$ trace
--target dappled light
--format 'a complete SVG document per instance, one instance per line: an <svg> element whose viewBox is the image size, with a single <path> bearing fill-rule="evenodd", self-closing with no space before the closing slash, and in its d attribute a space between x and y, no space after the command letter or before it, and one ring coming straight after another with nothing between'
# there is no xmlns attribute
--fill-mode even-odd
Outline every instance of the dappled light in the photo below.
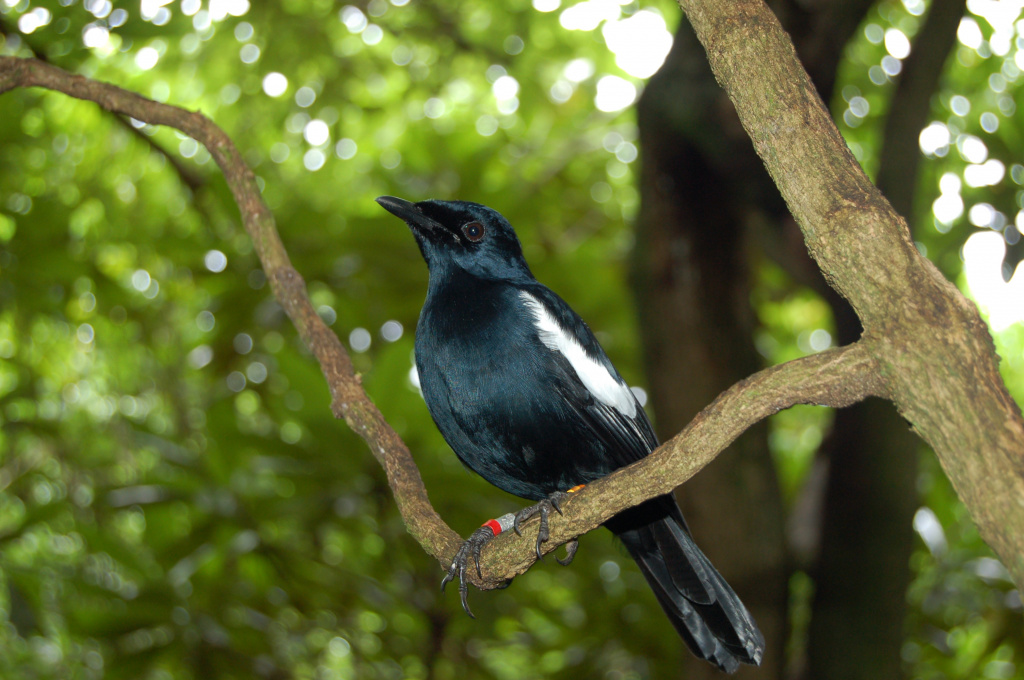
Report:
<svg viewBox="0 0 1024 680"><path fill-rule="evenodd" d="M504 590L472 593L476 621L463 617L456 595L438 593L441 571L408 534L372 452L332 414L325 380L276 300L210 151L184 133L126 118L53 92L17 89L0 96L0 647L3 678L365 677L370 678L675 677L685 653L637 571L604 531L587 536L571 569L540 563ZM635 113L649 79L667 60L681 13L672 1L526 0L509 4L215 0L0 0L0 56L31 57L205 115L226 130L252 172L320 318L336 333L369 395L413 452L435 508L464 536L485 519L518 509L521 503L466 473L439 435L424 407L412 350L428 275L412 238L372 202L378 195L473 200L495 206L514 224L535 275L570 302L593 329L639 402L652 411L660 397L648 375L630 270L644 190L682 195L684 187L648 175ZM1024 57L1024 1L969 0L942 81L916 139L922 166L910 226L919 250L976 301L991 329L1012 396L1024 400L1024 166L1021 145ZM907 677L1013 678L1023 673L1019 594L981 539L933 456L920 463L903 665ZM914 56L931 3L927 0L881 0L867 13L844 52L830 106L850 149L870 174L877 172L891 99ZM737 255L753 283L742 312L757 368L826 353L844 342L829 300L781 260L806 256L802 244L772 231ZM764 431L785 512L804 507L836 415L822 406L799 406L774 415ZM797 638L814 585L802 562L791 574ZM705 224L707 239L724 244L726 229L763 230L764 215L742 213L735 224ZM685 239L657 245L674 262L668 277L692 277ZM741 137L723 97L710 118ZM770 212L774 196L758 196L757 209ZM800 645L773 653L799 659ZM713 165L720 149L700 149ZM707 124L683 115L680 126Z"/></svg>
<svg viewBox="0 0 1024 680"><path fill-rule="evenodd" d="M996 232L990 230L974 234L969 237L963 248L964 264L964 274L969 290L982 309L988 313L989 321L993 331L999 332L1014 324L1024 323L1024 275L1020 263L1008 281L1003 278L1003 263L1006 252L1006 241ZM986 222L975 226L989 227L990 223Z"/></svg>
<svg viewBox="0 0 1024 680"><path fill-rule="evenodd" d="M1024 220L1024 167L1019 156L1008 152L1001 130L1006 121L1013 127L1017 106L1013 94L1022 78L1021 65L1016 62L1024 57L1019 45L1024 3L971 0L956 32L958 62L966 68L984 62L985 73L953 81L939 94L946 116L931 120L919 133L919 149L931 163L929 173L935 186L930 196L933 230L948 235L962 222L1002 234L1004 247L997 258L993 240L985 240L991 250L970 250L976 256L983 252L990 254L972 264L976 282L982 268L987 268L986 280L1008 280L1018 256L1005 263L1006 247L1015 247L1021 238L1017 222ZM923 12L923 3L889 3L892 9L864 27L865 43L884 47L883 70L885 57L904 59L912 52L908 39L914 36ZM871 105L874 95L851 83L842 90L847 105L842 121L852 129L877 119ZM972 290L984 309L1006 310L1014 307L1015 287L987 285L982 293ZM854 134L850 134L851 146L863 164L870 168L876 162L874 152ZM872 87L892 87L888 80L868 75ZM982 192L994 191L1001 199L997 202L985 198ZM998 330L1013 316L1001 312Z"/></svg>

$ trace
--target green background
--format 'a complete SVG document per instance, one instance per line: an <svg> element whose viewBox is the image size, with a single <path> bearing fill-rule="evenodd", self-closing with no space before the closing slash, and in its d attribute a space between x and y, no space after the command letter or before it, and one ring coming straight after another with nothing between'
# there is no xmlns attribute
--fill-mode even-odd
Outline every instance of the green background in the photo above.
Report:
<svg viewBox="0 0 1024 680"><path fill-rule="evenodd" d="M54 92L14 90L0 98L0 676L7 678L379 678L673 677L686 652L625 552L603 531L587 536L571 569L540 563L506 590L470 594L476 621L462 614L456 593L439 594L441 570L406 533L383 476L363 443L330 415L328 392L318 368L272 297L223 180L206 151L176 131L135 124ZM432 424L410 376L414 327L426 287L426 269L407 229L373 202L377 195L471 199L497 208L516 226L533 271L587 320L630 385L645 385L627 269L639 199L636 123L631 108L607 114L594 108L595 83L607 74L644 84L619 69L599 30L565 30L558 11L540 12L526 2L364 3L357 10L331 2L126 4L0 0L0 54L32 57L207 115L229 134L257 175L294 264L306 279L315 306L348 346L369 394L413 451L437 511L461 534L523 504L463 470ZM980 538L931 455L921 461L919 519L937 518L944 542L916 543L903 657L909 678L1023 677L1020 596ZM957 46L933 103L933 118L980 137L1007 171L997 186L962 188L965 204L988 202L1012 224L1023 202L1024 112L1019 111L1021 23L1006 54ZM875 169L892 81L871 77L887 50L878 33L896 27L913 39L924 5L882 0L846 49L831 110L868 173ZM828 305L770 264L761 262L752 302L760 323L755 341L767 365L807 354L812 331L832 329ZM916 196L919 246L965 291L960 249L973 230L966 212L947 227L929 216L944 173L962 175L968 163L956 149L924 159ZM784 497L795 500L831 418L824 410L803 406L772 418L770 439ZM1018 323L994 335L1007 384L1019 403L1024 396L1024 327ZM807 576L793 577L791 661L798 660L807 611ZM516 111L502 113L491 86L505 74L519 82ZM302 135L313 118L328 124L330 140L314 147ZM262 88L270 71L287 76L287 91L272 98ZM642 5L661 13L674 31L681 14L670 1ZM582 58L593 73L576 84L565 78L567 64ZM27 33L24 15L43 9L48 21ZM103 47L84 46L96 28L110 33ZM148 70L136 58L148 46L160 57ZM998 130L983 130L985 112L999 112ZM961 117L951 107L957 94L971 105ZM987 40L994 27L974 17Z"/></svg>

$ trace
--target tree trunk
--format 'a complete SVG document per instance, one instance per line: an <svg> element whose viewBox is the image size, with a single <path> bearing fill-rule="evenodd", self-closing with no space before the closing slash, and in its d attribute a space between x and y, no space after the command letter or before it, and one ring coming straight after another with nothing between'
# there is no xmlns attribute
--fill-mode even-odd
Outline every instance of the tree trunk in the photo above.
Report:
<svg viewBox="0 0 1024 680"><path fill-rule="evenodd" d="M878 400L870 400L837 413L832 435L821 449L829 464L820 556L813 572L816 586L809 633L807 679L896 678L902 676L900 654L906 610L906 589L910 583L909 561L913 546L912 517L918 505L916 486L921 443L891 405ZM895 208L912 223L913 201L918 183L919 160L918 137L931 112L931 102L964 12L965 0L934 0L902 73L890 105L881 149L877 183ZM840 345L855 341L861 334L860 324L847 303L833 294Z"/></svg>
<svg viewBox="0 0 1024 680"><path fill-rule="evenodd" d="M880 680L899 677L906 610L906 590L910 580L909 560L913 544L912 518L916 507L917 450L922 444L889 403L874 399L837 412L829 448L829 469L819 560L813 572L815 589L807 650L807 678L852 680L858 678Z"/></svg>
<svg viewBox="0 0 1024 680"><path fill-rule="evenodd" d="M680 26L670 58L645 90L638 109L642 160L641 204L633 271L653 408L662 438L679 431L723 389L759 369L760 360L751 341L755 323L749 302L751 285L743 232L747 211L765 197L783 207L724 95L714 81L700 45L685 22ZM740 595L764 632L768 649L761 669L743 668L738 677L777 678L782 674L787 626L787 571L782 503L768 447L765 422L749 430L677 494L699 545ZM685 678L713 678L719 674L708 664L686 657ZM746 197L745 189L765 190L763 196Z"/></svg>
<svg viewBox="0 0 1024 680"><path fill-rule="evenodd" d="M769 231L755 238L792 276L822 292L835 310L841 343L855 341L861 326L848 304L827 287L801 246L796 252L784 245L797 239L795 226L705 63L703 50L684 21L666 65L649 83L639 107L643 167L641 215L636 229L635 280L654 408L661 433L676 432L717 392L754 369L760 360L753 350L745 224ZM826 586L817 588L811 630L813 648L851 661L834 665L847 671L870 666L859 662L865 640L871 640L874 656L888 663L871 667L898 673L915 494L917 440L891 406L870 402L839 413L822 453L832 460L826 484L825 515L816 525L826 534L813 576ZM751 430L680 493L683 508L700 543L747 602L767 635L769 652L761 677L773 677L781 672L786 633L789 566L781 528L784 518L763 428ZM843 47L860 24L871 2L820 3L812 14L794 3L777 2L772 6L788 28L822 98L829 100ZM848 559L865 545L870 545L872 562ZM811 652L810 677L818 677L821 654Z"/></svg>

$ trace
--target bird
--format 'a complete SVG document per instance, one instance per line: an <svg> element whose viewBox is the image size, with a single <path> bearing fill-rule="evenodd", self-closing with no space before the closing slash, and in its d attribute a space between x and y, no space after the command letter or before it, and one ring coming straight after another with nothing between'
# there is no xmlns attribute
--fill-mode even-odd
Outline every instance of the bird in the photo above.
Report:
<svg viewBox="0 0 1024 680"><path fill-rule="evenodd" d="M383 195L376 202L409 226L427 266L429 282L415 334L415 362L422 394L434 423L463 464L502 490L536 503L522 511L485 522L461 547L442 583L442 588L458 575L463 607L470 616L465 575L472 558L479 572L480 548L494 537L539 513L541 522L536 549L548 538L547 519L574 490L648 455L659 444L644 409L604 352L590 328L566 302L532 275L513 227L498 211L469 201L426 200L415 202ZM636 562L669 620L692 651L727 672L735 672L742 663L759 665L766 645L748 609L695 543L674 496L664 494L618 514L605 523ZM576 542L568 544L567 564L576 552Z"/></svg>

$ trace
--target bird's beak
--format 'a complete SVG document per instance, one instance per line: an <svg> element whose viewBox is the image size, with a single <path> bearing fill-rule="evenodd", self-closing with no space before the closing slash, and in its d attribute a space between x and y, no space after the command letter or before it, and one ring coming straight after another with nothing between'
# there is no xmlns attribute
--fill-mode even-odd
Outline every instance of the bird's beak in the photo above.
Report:
<svg viewBox="0 0 1024 680"><path fill-rule="evenodd" d="M439 223L423 214L416 204L396 197L388 196L381 196L375 200L389 212L403 220L413 229L425 232L438 231L447 231Z"/></svg>

